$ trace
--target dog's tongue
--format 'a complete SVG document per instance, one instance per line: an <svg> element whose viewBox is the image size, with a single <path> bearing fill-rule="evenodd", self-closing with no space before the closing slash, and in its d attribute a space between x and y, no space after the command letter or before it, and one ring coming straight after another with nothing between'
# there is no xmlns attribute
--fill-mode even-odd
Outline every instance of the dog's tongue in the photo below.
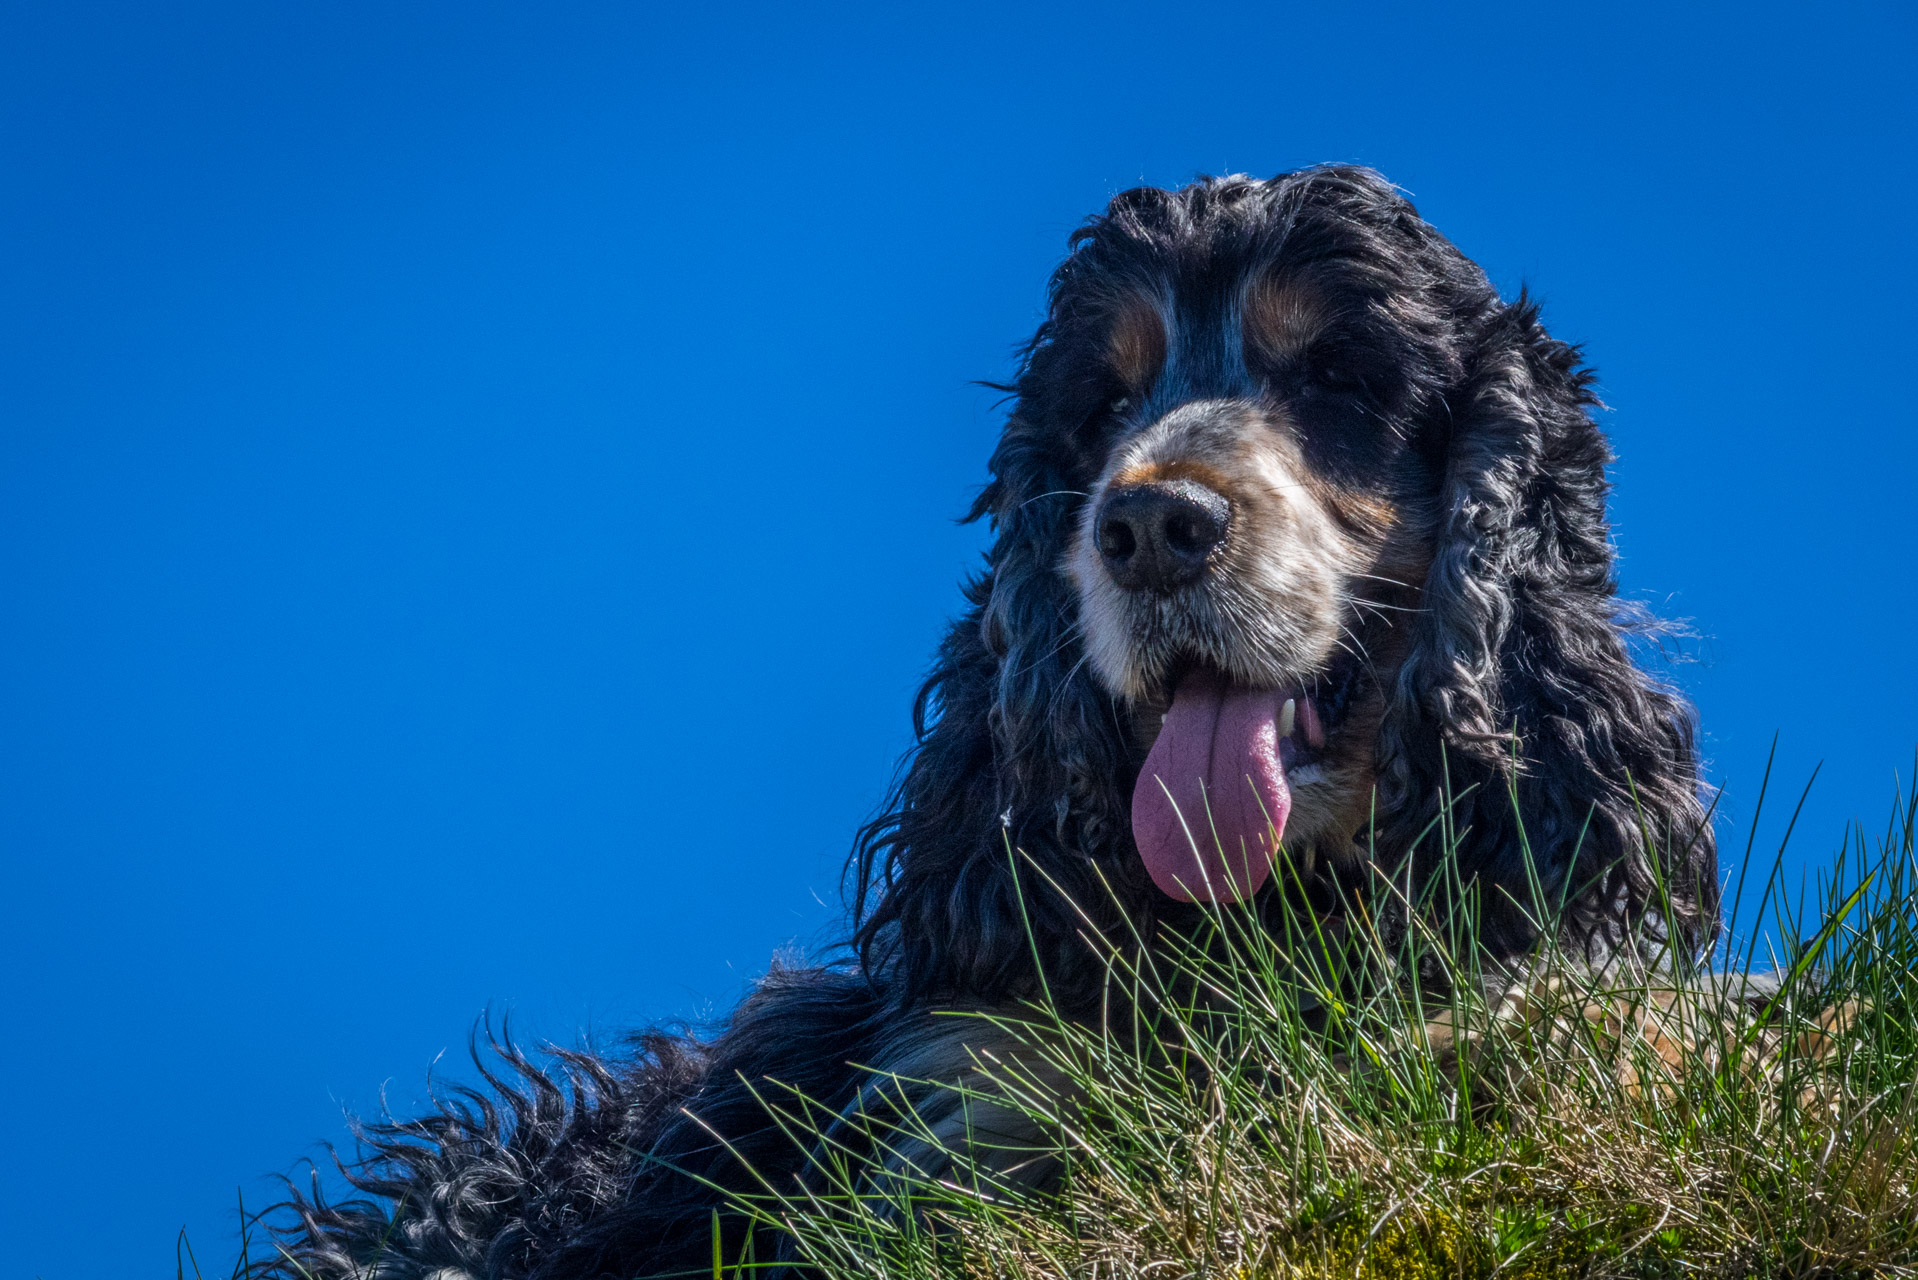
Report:
<svg viewBox="0 0 1918 1280"><path fill-rule="evenodd" d="M1167 894L1183 901L1232 901L1253 895L1270 872L1276 841L1285 824L1291 800L1280 759L1278 721L1284 698L1278 691L1233 689L1210 673L1197 673L1181 681L1134 790L1132 817L1136 845L1154 882Z"/></svg>

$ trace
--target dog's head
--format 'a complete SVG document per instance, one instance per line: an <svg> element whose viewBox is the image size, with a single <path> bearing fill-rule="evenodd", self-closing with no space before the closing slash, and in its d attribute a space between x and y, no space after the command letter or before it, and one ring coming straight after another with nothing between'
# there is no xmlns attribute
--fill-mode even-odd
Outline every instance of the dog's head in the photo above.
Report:
<svg viewBox="0 0 1918 1280"><path fill-rule="evenodd" d="M1237 177L1124 193L1080 231L1052 283L1047 319L1025 354L1007 427L975 514L991 516L999 535L969 617L953 631L921 706L921 745L890 812L862 842L862 941L939 989L995 989L1017 965L993 913L1014 891L1005 846L1015 843L1082 902L1111 883L1152 912L1140 867L1173 898L1254 894L1275 859L1289 858L1304 877L1345 875L1362 860L1412 861L1421 876L1448 847L1461 883L1477 883L1491 946L1517 952L1537 937L1531 878L1568 903L1566 930L1609 941L1648 919L1689 945L1712 917L1715 873L1685 705L1634 667L1621 640L1605 506L1607 447L1587 411L1595 402L1572 349L1547 337L1528 302L1504 303L1479 270L1370 171L1330 166L1258 181Z"/></svg>
<svg viewBox="0 0 1918 1280"><path fill-rule="evenodd" d="M1446 451L1443 390L1460 380L1486 299L1451 285L1449 263L1399 200L1363 201L1374 192L1224 182L1194 201L1156 191L1129 193L1086 236L1063 278L1047 349L1032 362L1047 381L1101 390L1069 441L1086 494L1061 564L1075 586L1081 643L1095 677L1126 709L1149 755L1133 795L1134 837L1156 881L1173 896L1244 895L1262 881L1275 835L1296 853L1346 858L1368 811L1384 695L1402 658L1433 548L1438 485Z"/></svg>

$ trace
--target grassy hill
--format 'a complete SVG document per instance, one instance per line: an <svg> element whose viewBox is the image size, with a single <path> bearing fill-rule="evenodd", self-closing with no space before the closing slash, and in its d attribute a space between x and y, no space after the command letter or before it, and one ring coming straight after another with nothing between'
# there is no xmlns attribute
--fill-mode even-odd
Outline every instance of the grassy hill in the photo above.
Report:
<svg viewBox="0 0 1918 1280"><path fill-rule="evenodd" d="M789 1232L820 1275L868 1280L944 1277L1204 1278L1918 1275L1918 882L1912 805L1903 804L1877 840L1855 831L1807 904L1785 906L1775 866L1759 907L1769 955L1743 950L1684 980L1638 965L1602 971L1558 953L1512 984L1487 980L1465 932L1427 925L1392 943L1366 920L1333 934L1318 920L1292 918L1282 937L1247 928L1231 908L1216 915L1213 936L1155 964L1112 949L1113 1007L1137 1010L1121 1026L1075 1027L1040 1003L1008 1023L1016 1047L981 1058L962 1088L978 1109L1010 1105L1058 1136L1049 1149L1026 1157L991 1148L925 1155L933 1136L909 1117L868 1117L859 1135L820 1133L800 1098L766 1097L819 1154L817 1188L805 1194L774 1188L733 1208ZM1063 1162L1064 1188L1037 1195L1018 1185L1025 1158ZM1449 1009L1432 1007L1413 983L1379 977L1416 971L1460 993ZM715 1256L715 1273L749 1275L756 1259ZM1733 921L1732 938L1761 936L1760 921ZM863 1150L891 1153L883 1174Z"/></svg>

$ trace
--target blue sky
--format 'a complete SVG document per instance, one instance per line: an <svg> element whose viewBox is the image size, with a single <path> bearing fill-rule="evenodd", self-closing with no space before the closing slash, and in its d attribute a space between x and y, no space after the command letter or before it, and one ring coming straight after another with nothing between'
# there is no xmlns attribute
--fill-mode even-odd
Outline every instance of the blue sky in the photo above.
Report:
<svg viewBox="0 0 1918 1280"><path fill-rule="evenodd" d="M1069 6L109 5L72 2L0 9L0 949L6 994L0 1218L9 1275L73 1278L159 1273L184 1223L206 1263L228 1258L236 1187L256 1202L351 1109L416 1102L436 1054L449 1072L483 1008L557 1041L723 1010L778 948L830 937L841 857L907 741L907 703L984 535L958 525L994 436L993 397L970 380L1005 376L1071 227L1123 187L1336 159L1376 164L1509 292L1528 282L1600 370L1619 459L1614 512L1627 592L1700 633L1674 677L1699 701L1730 845L1741 844L1771 737L1793 788L1823 761L1798 848L1822 859L1852 815L1879 822L1918 742L1913 590L1914 19L1908 6Z"/></svg>

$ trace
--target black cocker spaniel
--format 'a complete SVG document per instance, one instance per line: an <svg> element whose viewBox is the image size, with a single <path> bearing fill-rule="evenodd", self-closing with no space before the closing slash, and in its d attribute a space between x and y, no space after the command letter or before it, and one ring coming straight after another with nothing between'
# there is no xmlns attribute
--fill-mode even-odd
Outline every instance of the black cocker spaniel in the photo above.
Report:
<svg viewBox="0 0 1918 1280"><path fill-rule="evenodd" d="M1494 960L1517 960L1538 943L1527 857L1562 912L1561 939L1601 956L1636 938L1695 952L1717 928L1716 861L1686 704L1635 666L1626 646L1605 508L1607 450L1577 350L1547 335L1530 301L1503 302L1483 274L1375 172L1327 165L1260 181L1238 176L1125 192L1074 234L1040 329L1024 349L1005 431L972 516L989 518L998 537L915 707L918 742L888 805L856 842L849 959L817 968L775 968L710 1039L646 1033L619 1059L568 1052L541 1068L507 1045L486 1093L460 1091L423 1119L365 1126L351 1201L297 1194L277 1211L282 1252L261 1273L318 1280L580 1280L697 1271L709 1265L715 1189L792 1179L806 1159L755 1096L770 1078L838 1111L868 1106L875 1072L940 1080L963 1068L984 1024L934 1011L1000 1007L1033 995L1038 973L1067 1012L1092 1010L1107 973L1084 937L1089 924L1152 939L1192 926L1205 901L1304 893L1324 913L1369 892L1366 868L1388 865L1421 882L1473 885L1481 941ZM1057 891L1021 891L1015 848ZM1448 796L1447 843L1430 834Z"/></svg>

